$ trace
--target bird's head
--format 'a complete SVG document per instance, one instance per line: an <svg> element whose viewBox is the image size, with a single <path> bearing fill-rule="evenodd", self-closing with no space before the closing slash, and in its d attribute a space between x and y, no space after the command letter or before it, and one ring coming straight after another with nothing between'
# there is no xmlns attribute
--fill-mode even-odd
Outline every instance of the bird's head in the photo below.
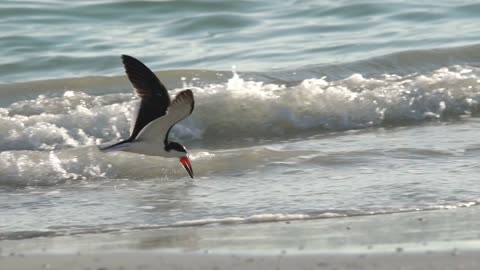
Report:
<svg viewBox="0 0 480 270"><path fill-rule="evenodd" d="M165 148L165 150L175 157L178 157L181 164L187 172L192 179L193 179L193 171L190 160L187 155L187 151L185 147L180 144L176 142L169 142Z"/></svg>

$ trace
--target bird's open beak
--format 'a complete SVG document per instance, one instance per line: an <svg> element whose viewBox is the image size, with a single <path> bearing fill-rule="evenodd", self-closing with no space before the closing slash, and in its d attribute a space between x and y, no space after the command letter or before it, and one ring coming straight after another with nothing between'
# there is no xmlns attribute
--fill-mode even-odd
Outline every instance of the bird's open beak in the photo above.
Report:
<svg viewBox="0 0 480 270"><path fill-rule="evenodd" d="M193 180L193 170L189 159L186 155L185 157L180 158L180 162L186 171L187 171L189 175Z"/></svg>

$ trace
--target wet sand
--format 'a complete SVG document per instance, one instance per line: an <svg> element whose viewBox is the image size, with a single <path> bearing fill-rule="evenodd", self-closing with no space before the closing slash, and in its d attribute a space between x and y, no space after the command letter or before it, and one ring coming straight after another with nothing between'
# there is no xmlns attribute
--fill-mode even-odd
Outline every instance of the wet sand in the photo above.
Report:
<svg viewBox="0 0 480 270"><path fill-rule="evenodd" d="M210 269L229 269L233 270L248 269L254 270L283 269L369 269L401 269L405 270L422 269L448 270L457 269L479 269L480 265L479 261L480 253L476 252L466 252L457 254L444 252L432 253L372 254L368 255L360 254L353 254L331 255L326 254L306 255L226 255L196 254L170 254L151 252L132 252L126 253L119 253L83 254L73 255L41 255L13 256L1 259L2 269L17 270L44 269L77 269L81 270L90 269L94 270L121 269Z"/></svg>
<svg viewBox="0 0 480 270"><path fill-rule="evenodd" d="M1 252L0 269L18 270L23 269L203 269L480 269L480 248L479 207L475 207L430 211L300 221L189 227L145 229L136 231L50 237L41 237L23 240L5 240L0 243Z"/></svg>

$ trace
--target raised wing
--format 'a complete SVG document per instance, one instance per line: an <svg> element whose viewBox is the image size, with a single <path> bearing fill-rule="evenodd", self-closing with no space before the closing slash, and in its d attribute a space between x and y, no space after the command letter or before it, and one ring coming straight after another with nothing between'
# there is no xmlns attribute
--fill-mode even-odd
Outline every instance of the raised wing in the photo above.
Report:
<svg viewBox="0 0 480 270"><path fill-rule="evenodd" d="M122 59L126 73L136 93L141 99L133 116L131 134L129 141L134 140L142 129L151 122L156 119L165 115L167 110L171 103L168 91L165 87L151 70L141 62L135 58L127 55L122 55Z"/></svg>
<svg viewBox="0 0 480 270"><path fill-rule="evenodd" d="M172 127L177 123L185 118L191 114L194 108L194 98L193 93L189 88L179 93L172 102L168 110L166 115L155 120L150 123L141 130L137 137L137 140L150 141L162 141L167 145L168 139L168 135Z"/></svg>

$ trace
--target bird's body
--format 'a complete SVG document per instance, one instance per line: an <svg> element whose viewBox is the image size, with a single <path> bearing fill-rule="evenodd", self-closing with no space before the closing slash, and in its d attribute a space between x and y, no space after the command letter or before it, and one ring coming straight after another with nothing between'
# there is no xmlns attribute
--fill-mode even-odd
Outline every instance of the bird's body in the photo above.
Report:
<svg viewBox="0 0 480 270"><path fill-rule="evenodd" d="M121 144L114 145L107 148L102 149L103 152L120 151L151 156L158 156L162 157L169 158L179 157L179 154L175 152L170 152L166 151L163 145L149 142L139 141L128 142L123 140Z"/></svg>
<svg viewBox="0 0 480 270"><path fill-rule="evenodd" d="M132 125L131 134L129 138L115 144L100 148L103 152L118 151L122 151L153 156L160 156L168 158L179 158L183 166L193 179L193 173L190 162L187 156L187 150L181 144L169 141L168 136L171 129L174 125L189 115L190 115L194 108L194 100L192 91L188 89L181 92L171 101L167 90L151 70L138 60L130 56L122 55L122 59L126 72L131 83L140 99L139 103L135 110L132 120Z"/></svg>

